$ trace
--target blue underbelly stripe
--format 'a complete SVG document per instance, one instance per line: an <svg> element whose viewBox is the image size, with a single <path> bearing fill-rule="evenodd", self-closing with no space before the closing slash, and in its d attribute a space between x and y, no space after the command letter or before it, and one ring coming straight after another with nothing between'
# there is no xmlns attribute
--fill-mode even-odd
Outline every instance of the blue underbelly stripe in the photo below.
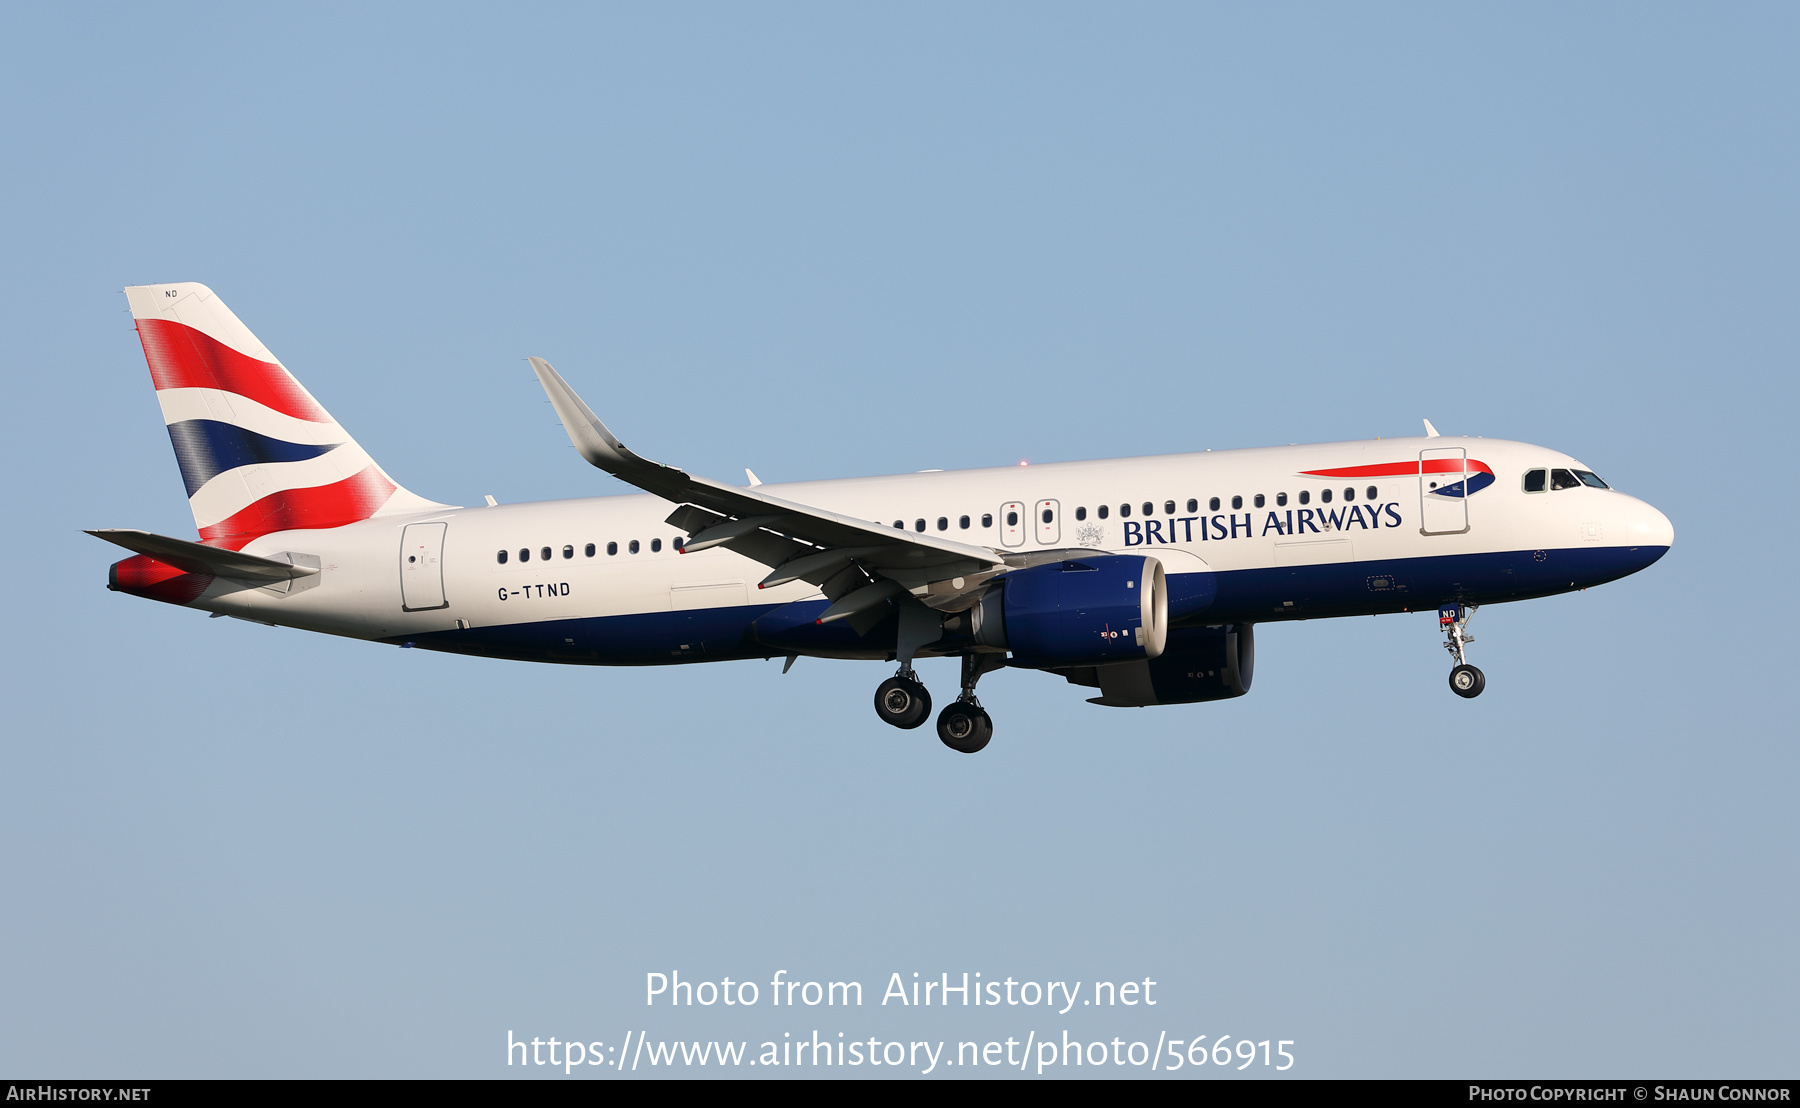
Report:
<svg viewBox="0 0 1800 1108"><path fill-rule="evenodd" d="M1599 585L1641 570L1659 559L1668 548L1645 546L1516 551L1169 575L1171 622L1194 624L1258 622L1433 610L1442 602L1491 603L1528 599ZM892 646L892 622L881 625L866 639L860 639L841 622L819 626L812 622L827 605L826 600L779 605L761 605L558 620L426 633L383 640L467 654L575 664L625 665L670 664L780 655L791 650L836 654L883 650L881 636Z"/></svg>

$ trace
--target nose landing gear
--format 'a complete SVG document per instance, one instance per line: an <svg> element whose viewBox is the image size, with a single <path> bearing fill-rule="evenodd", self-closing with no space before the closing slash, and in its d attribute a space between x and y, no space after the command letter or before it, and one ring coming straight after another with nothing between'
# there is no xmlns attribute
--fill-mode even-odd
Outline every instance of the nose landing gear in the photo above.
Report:
<svg viewBox="0 0 1800 1108"><path fill-rule="evenodd" d="M1445 646L1456 662L1448 678L1452 692L1463 698L1475 698L1485 689L1485 676L1480 669L1466 662L1465 647L1474 642L1473 637L1466 634L1466 628L1478 606L1452 602L1440 606L1440 626L1446 634Z"/></svg>

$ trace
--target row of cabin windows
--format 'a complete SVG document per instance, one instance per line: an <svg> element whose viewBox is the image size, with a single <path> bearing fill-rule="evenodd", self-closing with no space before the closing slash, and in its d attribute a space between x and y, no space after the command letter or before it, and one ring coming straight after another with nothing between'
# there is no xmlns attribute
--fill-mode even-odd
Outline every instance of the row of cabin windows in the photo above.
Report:
<svg viewBox="0 0 1800 1108"><path fill-rule="evenodd" d="M545 546L538 551L539 560L550 561L556 556L553 547ZM968 530L972 525L972 516L962 515L957 518L957 529ZM531 562L533 552L530 548L522 548L516 553L520 563ZM1530 488L1532 474L1527 475L1527 491L1542 491L1543 470L1533 471L1540 483L1537 489ZM937 517L935 521L937 531L947 531L950 527L950 517ZM1155 515L1156 503L1147 501L1141 503L1141 515ZM1200 501L1196 498L1188 498L1185 505L1187 513L1198 513ZM1222 498L1213 496L1208 502L1208 511L1222 511ZM1133 515L1133 504L1123 503L1117 509L1122 519ZM1231 510L1242 510L1245 499L1241 494L1230 498ZM1353 486L1342 489L1345 502L1355 501L1358 492ZM1170 499L1163 503L1164 514L1176 515L1177 501ZM1018 526L1019 520L1017 511L1008 511L1005 523L1008 527ZM1332 503L1335 490L1324 489L1319 494L1321 503ZM1311 503L1311 491L1302 490L1296 498L1301 506ZM1266 507L1266 495L1256 493L1252 499L1254 508ZM929 528L925 517L914 520L914 530L923 533ZM1109 519L1110 505L1100 505L1095 512L1099 519ZM1275 495L1275 505L1285 507L1289 502L1288 493L1282 492ZM596 543L587 543L583 555L589 559L597 555ZM1089 509L1083 506L1075 509L1075 520L1086 521ZM1365 491L1365 498L1372 501L1378 499L1378 488L1370 485ZM564 559L574 559L574 545L565 545L560 553ZM993 527L993 514L986 513L981 516L981 528ZM1042 511L1042 522L1048 524L1054 522L1054 511L1047 508ZM508 564L510 553L504 549L497 552L497 564ZM1598 487L1607 487L1591 474L1582 470L1582 477ZM639 541L634 539L627 544L629 554L638 554L641 549ZM608 542L606 552L610 557L619 554L619 543ZM663 544L661 538L650 541L651 552L660 552ZM893 520L893 528L906 530L905 520ZM671 545L679 550L679 539ZM1568 471L1556 470L1559 475Z"/></svg>
<svg viewBox="0 0 1800 1108"><path fill-rule="evenodd" d="M959 530L969 530L973 519L968 515L961 515L956 522ZM937 517L935 522L937 531L947 531L950 527L949 517ZM921 518L914 520L914 529L919 532L925 532L928 528L926 519ZM991 513L981 515L981 527L985 528L993 526L993 517ZM905 520L893 520L893 528L902 530L906 529ZM1016 518L1008 525L1016 525Z"/></svg>
<svg viewBox="0 0 1800 1108"><path fill-rule="evenodd" d="M1119 516L1124 519L1133 516L1134 506L1128 502L1118 505ZM1162 507L1165 514L1173 516L1177 513L1178 502L1172 499L1164 501ZM1329 504L1334 501L1335 490L1329 488L1319 491L1320 502ZM1153 516L1156 511L1156 502L1146 501L1140 507L1142 516ZM1222 497L1210 497L1207 510L1214 512L1222 511ZM1019 525L1019 512L1008 511L1004 526L1013 527ZM1310 490L1303 490L1297 494L1297 504L1304 505L1311 503L1312 495ZM1188 498L1185 504L1187 513L1198 513L1200 502L1197 498ZM950 530L950 517L936 517L935 524L938 531ZM1346 487L1342 491L1344 502L1356 501L1358 489ZM957 518L958 530L968 530L972 524L971 516L963 515ZM1104 520L1110 517L1111 505L1101 505L1095 510L1097 518ZM920 533L928 531L928 519L916 518L912 528ZM1363 494L1368 501L1379 499L1378 486L1368 486ZM1230 500L1231 510L1243 509L1245 497L1235 494ZM1267 504L1266 494L1255 494L1252 498L1254 508L1264 508ZM1280 492L1274 498L1275 506L1284 507L1289 503L1288 493ZM1088 509L1083 506L1075 508L1075 520L1084 522L1088 517ZM1042 511L1042 522L1048 524L1054 522L1054 510L1047 508ZM981 528L993 527L992 513L981 515ZM895 529L906 530L905 520L897 519L892 522Z"/></svg>
<svg viewBox="0 0 1800 1108"><path fill-rule="evenodd" d="M542 561L552 561L557 554L552 546L543 546L537 550L535 556ZM522 548L517 551L517 560L521 563L530 562L534 556L532 548ZM641 553L642 547L639 540L633 539L625 544L626 553L635 554ZM594 558L598 552L597 545L591 542L584 545L582 552L585 558ZM576 557L576 548L572 545L564 545L561 549L561 558L571 560ZM620 554L620 543L615 541L606 543L605 552L609 557ZM497 552L496 559L498 564L507 564L512 556L510 551L503 549ZM649 544L649 550L654 553L663 550L663 539L654 537ZM680 549L680 539L671 541L671 549Z"/></svg>
<svg viewBox="0 0 1800 1108"><path fill-rule="evenodd" d="M1245 498L1241 495L1234 495L1230 500L1230 508L1235 511L1243 509ZM1208 502L1208 511L1217 512L1222 510L1222 497L1211 497ZM1357 491L1353 486L1342 489L1343 499L1347 502L1357 500ZM1177 501L1167 500L1161 506L1166 515L1176 515ZM1254 508L1264 508L1267 504L1266 494L1256 494L1251 499ZM1121 518L1129 518L1133 513L1133 504L1119 504L1118 511ZM1331 503L1334 498L1334 489L1323 489L1319 494L1321 503ZM1143 502L1140 507L1143 516L1155 515L1155 502ZM1312 493L1304 489L1297 495L1297 502L1302 505L1311 503ZM1289 502L1288 493L1276 493L1274 500L1276 506L1286 507ZM1199 499L1191 498L1186 501L1185 508L1188 513L1198 513ZM1378 499L1378 486L1368 486L1364 492L1365 498L1372 501ZM1110 505L1101 505L1095 510L1098 519L1107 519L1110 513ZM1087 519L1087 508L1078 506L1075 515L1077 522ZM1044 522L1051 522L1050 513L1046 510Z"/></svg>

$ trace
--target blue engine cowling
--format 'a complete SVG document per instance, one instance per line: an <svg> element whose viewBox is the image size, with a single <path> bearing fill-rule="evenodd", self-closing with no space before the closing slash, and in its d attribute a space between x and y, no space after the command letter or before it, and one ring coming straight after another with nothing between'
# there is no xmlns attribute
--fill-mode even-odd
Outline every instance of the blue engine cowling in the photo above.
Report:
<svg viewBox="0 0 1800 1108"><path fill-rule="evenodd" d="M1110 706L1132 707L1200 702L1233 698L1248 693L1252 682L1254 666L1253 624L1235 624L1210 627L1182 628L1170 631L1165 651L1157 658L1115 665L1058 670L1071 682L1100 688L1102 695L1089 702Z"/></svg>
<svg viewBox="0 0 1800 1108"><path fill-rule="evenodd" d="M1010 571L971 613L973 638L985 645L1009 649L1017 665L1035 668L1094 666L1156 658L1163 652L1168 630L1168 595L1162 563L1152 557L1095 553Z"/></svg>

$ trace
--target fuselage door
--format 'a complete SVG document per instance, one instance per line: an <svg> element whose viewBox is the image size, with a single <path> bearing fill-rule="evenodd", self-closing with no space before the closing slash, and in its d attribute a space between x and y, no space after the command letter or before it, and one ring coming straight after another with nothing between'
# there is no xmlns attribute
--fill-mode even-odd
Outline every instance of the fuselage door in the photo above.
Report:
<svg viewBox="0 0 1800 1108"><path fill-rule="evenodd" d="M442 559L447 523L437 522L409 525L404 528L400 560L402 603L404 611L422 611L448 607L443 584Z"/></svg>
<svg viewBox="0 0 1800 1108"><path fill-rule="evenodd" d="M1465 448L1432 448L1420 451L1421 470L1420 477L1421 533L1428 535L1465 533L1469 530L1467 489L1469 475Z"/></svg>
<svg viewBox="0 0 1800 1108"><path fill-rule="evenodd" d="M1002 545L1008 547L1017 547L1024 544L1026 531L1024 518L1025 505L1021 502L1007 502L999 508L999 520Z"/></svg>
<svg viewBox="0 0 1800 1108"><path fill-rule="evenodd" d="M1059 502L1055 500L1041 500L1034 505L1033 516L1037 544L1054 547L1060 540Z"/></svg>

